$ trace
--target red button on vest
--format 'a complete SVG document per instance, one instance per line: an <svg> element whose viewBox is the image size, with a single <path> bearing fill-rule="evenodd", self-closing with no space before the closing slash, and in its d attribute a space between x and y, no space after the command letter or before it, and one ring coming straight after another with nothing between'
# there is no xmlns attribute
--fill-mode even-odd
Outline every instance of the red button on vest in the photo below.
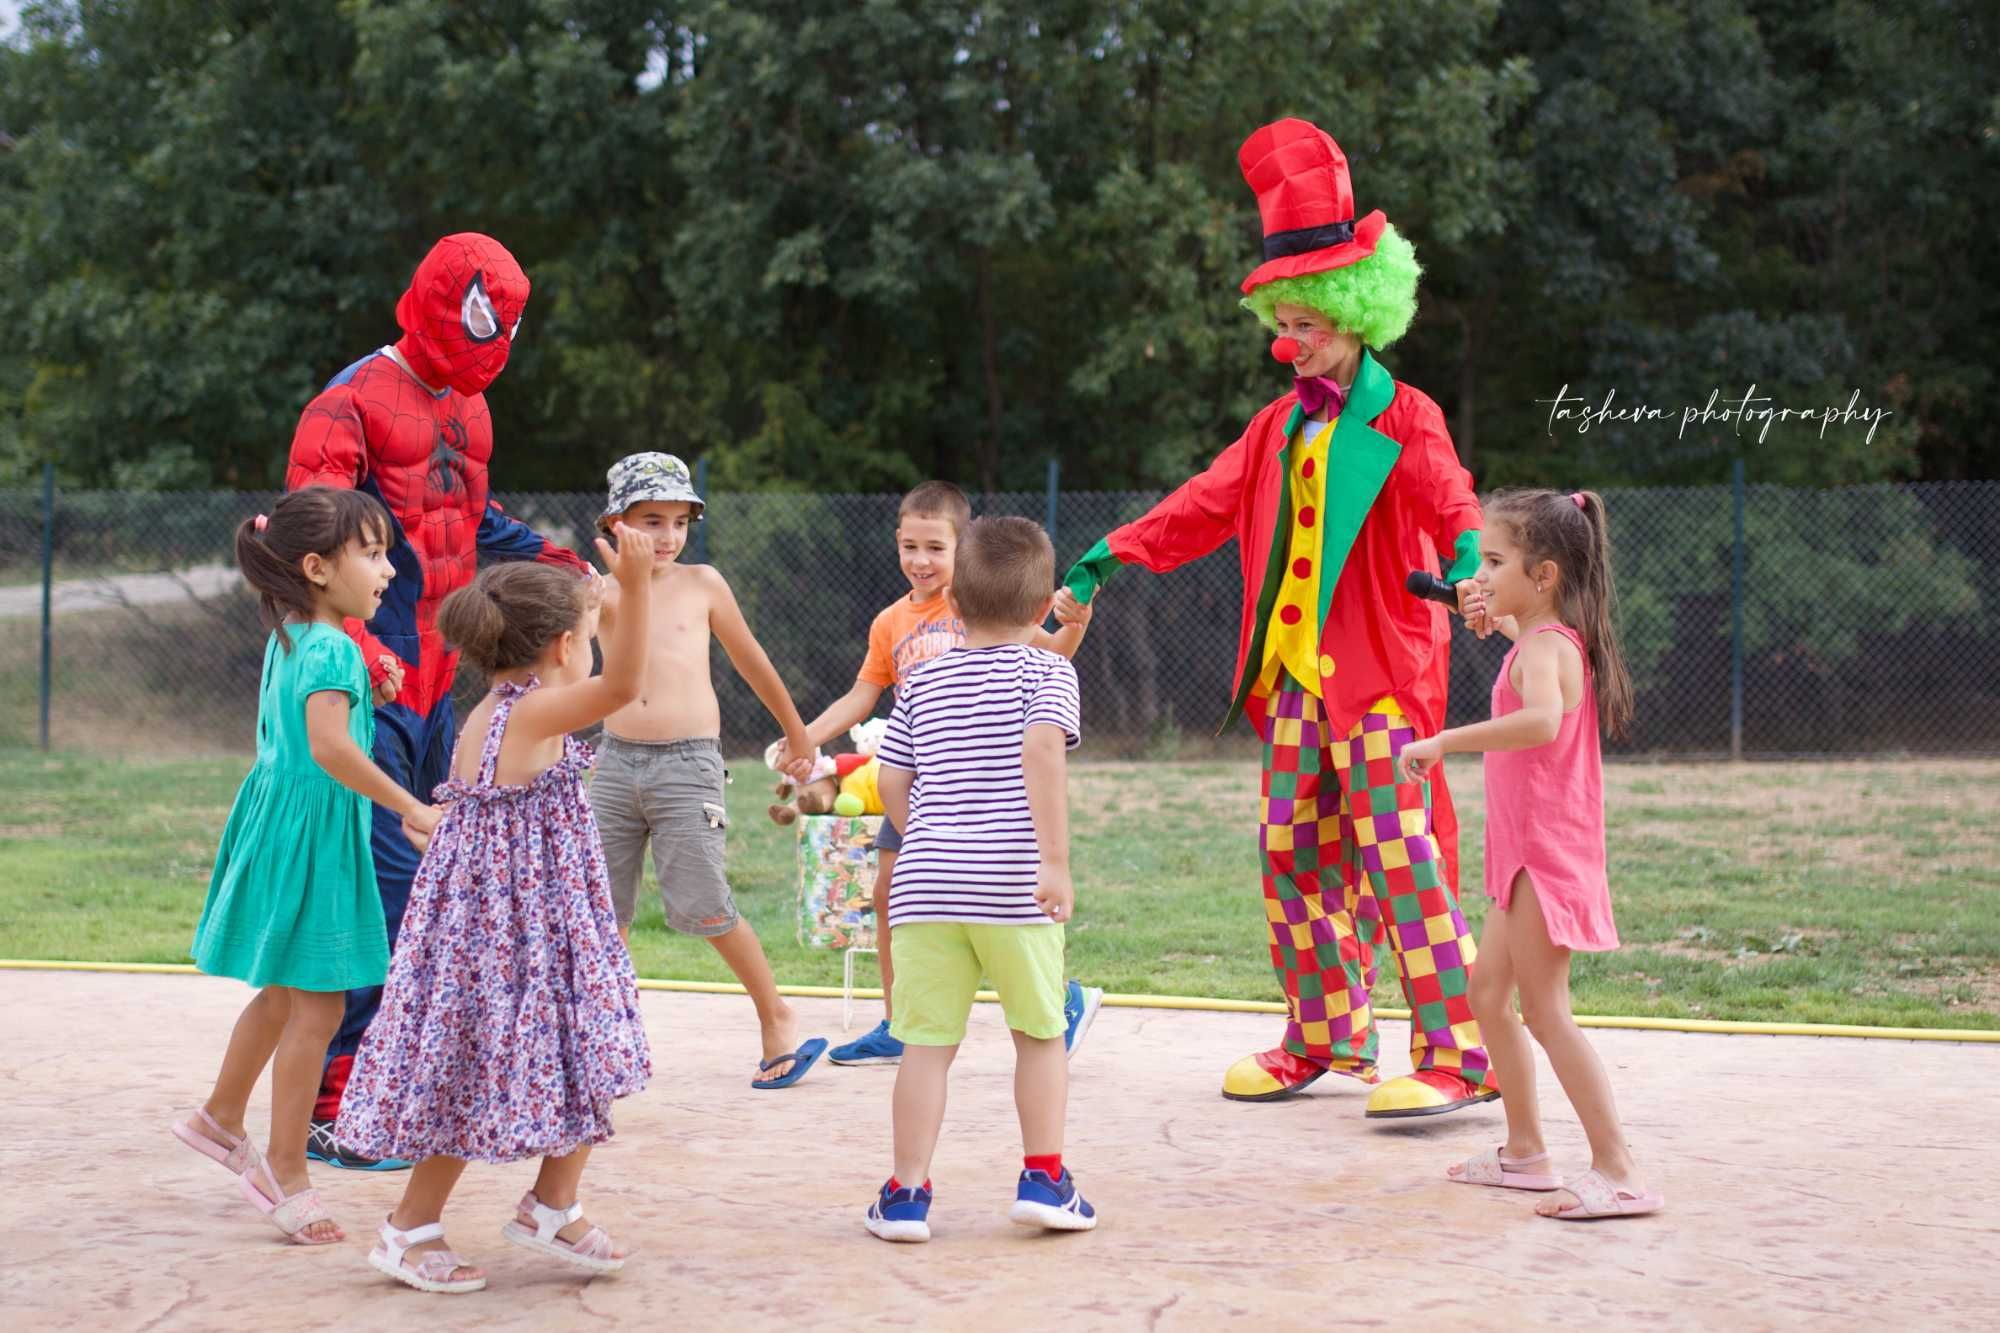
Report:
<svg viewBox="0 0 2000 1333"><path fill-rule="evenodd" d="M1293 574L1300 579L1304 579L1310 576L1312 567L1310 560L1302 557L1296 560L1293 565Z"/></svg>
<svg viewBox="0 0 2000 1333"><path fill-rule="evenodd" d="M1306 506L1299 511L1298 520L1302 527L1311 528L1314 524L1316 512L1312 506Z"/></svg>
<svg viewBox="0 0 2000 1333"><path fill-rule="evenodd" d="M1315 463L1312 458L1308 458L1302 461L1301 473L1303 477L1310 478L1314 475Z"/></svg>
<svg viewBox="0 0 2000 1333"><path fill-rule="evenodd" d="M1295 605L1287 605L1281 608L1279 615L1282 622L1287 625L1293 625L1299 622L1302 614L1300 608Z"/></svg>

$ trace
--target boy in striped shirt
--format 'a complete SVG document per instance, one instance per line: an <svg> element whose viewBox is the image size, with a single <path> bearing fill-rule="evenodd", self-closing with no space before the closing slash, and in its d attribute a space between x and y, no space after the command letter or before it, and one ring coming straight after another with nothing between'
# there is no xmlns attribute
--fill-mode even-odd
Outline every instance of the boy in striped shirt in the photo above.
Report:
<svg viewBox="0 0 2000 1333"><path fill-rule="evenodd" d="M1023 1225L1060 1230L1090 1230L1097 1218L1061 1161L1066 1103L1063 925L1073 913L1066 817L1066 751L1080 743L1076 671L1065 657L1030 644L1053 604L1054 554L1047 534L1029 519L1002 517L974 520L959 541L953 590L965 630L964 643L927 663L901 689L878 755L883 806L904 834L889 895L889 918L898 938L891 1032L905 1047L894 1096L894 1172L866 1214L870 1233L892 1241L928 1241L929 1167L941 1127L948 1077L982 974L994 982L1017 1052L1016 1091L1025 1155L1010 1218Z"/></svg>
<svg viewBox="0 0 2000 1333"><path fill-rule="evenodd" d="M918 484L900 502L895 536L901 570L910 583L910 592L877 615L869 631L867 655L853 686L808 725L808 742L821 746L873 715L884 689L901 690L913 672L963 642L966 630L952 595L956 549L971 515L967 495L953 483L934 480ZM902 843L897 822L885 818L874 841L879 866L872 896L885 1016L875 1028L827 1052L828 1060L840 1065L890 1065L900 1062L903 1045L890 1034L894 973L888 899L894 863ZM1066 1048L1072 1055L1085 1036L1102 1002L1103 990L1069 980L1065 989ZM1031 643L1073 658L1089 623L1091 607L1082 607L1052 635L1038 630Z"/></svg>

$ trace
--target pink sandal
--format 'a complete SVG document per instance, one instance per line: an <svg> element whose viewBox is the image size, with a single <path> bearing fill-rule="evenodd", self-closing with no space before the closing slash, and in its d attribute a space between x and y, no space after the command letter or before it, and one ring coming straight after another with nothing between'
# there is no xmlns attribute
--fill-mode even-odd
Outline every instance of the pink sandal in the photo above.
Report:
<svg viewBox="0 0 2000 1333"><path fill-rule="evenodd" d="M266 1162L259 1161L238 1178L242 1194L283 1233L291 1243L301 1245L319 1245L336 1244L345 1239L344 1234L318 1240L304 1236L304 1229L314 1223L333 1220L313 1188L286 1197ZM258 1184L256 1178L260 1173L269 1187L268 1192Z"/></svg>
<svg viewBox="0 0 2000 1333"><path fill-rule="evenodd" d="M260 1160L257 1149L247 1138L232 1134L225 1130L201 1107L194 1113L206 1127L224 1141L219 1142L190 1128L185 1120L176 1120L170 1130L177 1139L239 1176Z"/></svg>
<svg viewBox="0 0 2000 1333"><path fill-rule="evenodd" d="M1530 1157L1516 1159L1504 1157L1500 1146L1462 1162L1458 1174L1449 1174L1448 1178L1458 1183L1541 1192L1563 1189L1563 1182L1560 1176L1550 1172L1532 1172L1519 1169L1547 1162L1550 1154L1543 1152Z"/></svg>
<svg viewBox="0 0 2000 1333"><path fill-rule="evenodd" d="M573 1242L562 1240L557 1233L563 1227L579 1219L583 1211L580 1201L560 1210L544 1206L530 1190L522 1199L518 1211L530 1213L536 1224L532 1230L517 1218L503 1225L503 1237L509 1241L594 1273L611 1273L623 1267L626 1258L614 1254L614 1243L602 1228L594 1226L582 1237Z"/></svg>
<svg viewBox="0 0 2000 1333"><path fill-rule="evenodd" d="M1593 1168L1567 1188L1578 1198L1579 1203L1546 1215L1559 1220L1585 1220L1642 1215L1657 1212L1664 1206L1664 1196L1657 1190L1638 1193L1612 1183Z"/></svg>

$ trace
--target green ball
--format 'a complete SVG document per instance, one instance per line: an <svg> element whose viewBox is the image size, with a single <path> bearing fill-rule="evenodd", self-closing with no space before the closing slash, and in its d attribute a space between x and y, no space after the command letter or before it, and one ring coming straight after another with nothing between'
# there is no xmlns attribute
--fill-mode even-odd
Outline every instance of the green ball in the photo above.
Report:
<svg viewBox="0 0 2000 1333"><path fill-rule="evenodd" d="M837 796L834 805L834 810L837 815L848 817L862 816L865 809L862 799L853 793L843 792Z"/></svg>

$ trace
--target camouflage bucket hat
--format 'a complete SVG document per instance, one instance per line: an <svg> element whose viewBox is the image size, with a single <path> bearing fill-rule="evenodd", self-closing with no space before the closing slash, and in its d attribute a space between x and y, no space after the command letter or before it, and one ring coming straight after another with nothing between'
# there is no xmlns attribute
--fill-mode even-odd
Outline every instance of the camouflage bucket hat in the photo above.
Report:
<svg viewBox="0 0 2000 1333"><path fill-rule="evenodd" d="M597 522L599 527L608 530L612 522L635 505L647 502L687 502L692 506L691 517L697 521L703 517L705 504L696 491L688 466L675 456L655 451L632 455L618 461L607 472L609 495L606 509Z"/></svg>

